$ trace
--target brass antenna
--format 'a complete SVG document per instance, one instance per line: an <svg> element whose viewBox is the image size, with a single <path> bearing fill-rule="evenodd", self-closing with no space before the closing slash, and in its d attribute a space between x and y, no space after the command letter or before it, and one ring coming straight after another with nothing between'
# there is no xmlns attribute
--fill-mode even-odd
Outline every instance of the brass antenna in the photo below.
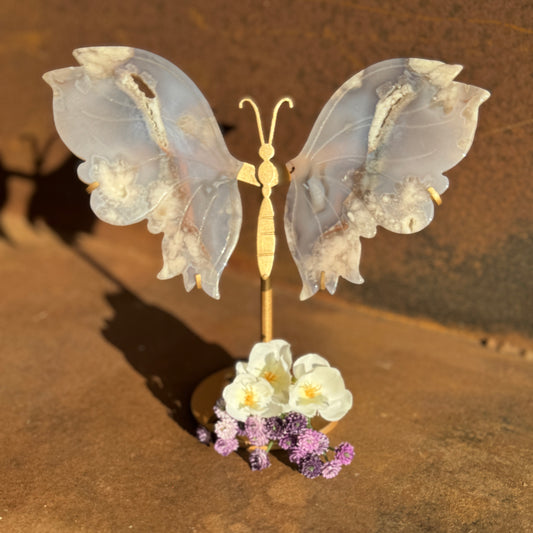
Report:
<svg viewBox="0 0 533 533"><path fill-rule="evenodd" d="M274 134L278 112L280 108L283 103L287 102L291 110L294 106L294 103L291 97L284 97L278 101L273 111L269 136L268 144L272 145ZM264 141L263 142L264 145Z"/></svg>
<svg viewBox="0 0 533 533"><path fill-rule="evenodd" d="M263 131L261 118L260 111L257 105L253 99L249 97L244 97L239 103L239 109L243 109L244 103L248 102L253 109L256 117L257 124L261 145L264 145L265 143Z"/></svg>

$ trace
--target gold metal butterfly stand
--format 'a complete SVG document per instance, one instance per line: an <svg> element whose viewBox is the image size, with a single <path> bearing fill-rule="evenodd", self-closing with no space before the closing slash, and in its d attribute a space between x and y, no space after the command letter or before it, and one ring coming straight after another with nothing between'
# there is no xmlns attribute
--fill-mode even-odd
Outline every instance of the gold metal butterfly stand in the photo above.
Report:
<svg viewBox="0 0 533 533"><path fill-rule="evenodd" d="M241 110L246 102L252 107L255 113L261 145L258 152L262 160L257 170L257 179L254 165L244 165L237 178L239 180L253 185L260 186L263 197L260 208L257 227L257 259L261 282L261 342L267 342L273 339L273 305L271 275L274 261L276 241L273 203L270 198L273 187L279 183L279 173L272 160L276 150L272 145L278 113L281 106L286 102L291 109L294 104L290 97L281 98L274 107L269 134L267 143L264 135L260 111L253 99L247 97L238 102Z"/></svg>

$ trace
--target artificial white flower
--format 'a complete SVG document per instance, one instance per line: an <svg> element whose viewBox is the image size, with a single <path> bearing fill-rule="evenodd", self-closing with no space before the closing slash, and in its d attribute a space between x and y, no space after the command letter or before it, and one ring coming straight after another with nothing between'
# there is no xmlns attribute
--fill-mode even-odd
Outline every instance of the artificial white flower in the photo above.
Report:
<svg viewBox="0 0 533 533"><path fill-rule="evenodd" d="M300 357L295 361L293 368L293 373L295 378L298 379L304 374L309 372L318 366L330 367L330 363L324 358L317 354L311 353Z"/></svg>
<svg viewBox="0 0 533 533"><path fill-rule="evenodd" d="M236 366L236 371L237 375L246 374L265 379L274 388L274 401L282 404L286 404L288 400L288 391L291 380L291 375L290 371L292 362L292 356L289 344L283 340L278 339L265 343L259 343L255 344L250 353L248 363L239 362Z"/></svg>
<svg viewBox="0 0 533 533"><path fill-rule="evenodd" d="M347 390L340 372L336 369L330 367L326 360L315 354L309 354L296 361L294 370L296 381L289 389L289 405L290 409L301 413L308 417L319 415L327 421L336 421L342 418L352 406L353 402L352 394Z"/></svg>
<svg viewBox="0 0 533 533"><path fill-rule="evenodd" d="M225 401L227 413L237 420L244 422L249 416L256 415L262 417L268 417L281 415L282 407L273 398L275 390L271 384L266 380L246 373L243 373L236 376L233 382L225 387L223 391L223 397Z"/></svg>

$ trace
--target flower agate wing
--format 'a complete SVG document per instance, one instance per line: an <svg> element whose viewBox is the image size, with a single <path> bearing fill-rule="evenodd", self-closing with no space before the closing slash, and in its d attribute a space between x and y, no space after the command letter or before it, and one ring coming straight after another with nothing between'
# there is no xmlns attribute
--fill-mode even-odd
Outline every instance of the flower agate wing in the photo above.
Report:
<svg viewBox="0 0 533 533"><path fill-rule="evenodd" d="M79 177L83 182L98 184L91 194L91 207L99 218L111 224L126 225L147 219L149 232L164 233L162 246L164 265L157 277L165 279L182 274L187 291L194 287L197 273L201 276L202 288L212 297L219 298L218 284L221 273L236 244L241 226L242 211L236 176L244 165L229 154L212 111L198 88L180 69L157 55L130 47L97 47L74 50L74 55L81 66L47 72L43 78L54 90L53 102L55 123L60 136L73 153L85 161L78 168Z"/></svg>
<svg viewBox="0 0 533 533"><path fill-rule="evenodd" d="M374 237L378 225L398 233L414 233L426 227L432 221L434 209L430 192L444 193L449 182L442 173L457 164L467 153L472 143L477 121L478 106L490 96L484 89L452 81L462 67L424 59L393 59L373 65L348 80L333 95L321 112L301 153L286 165L292 177L286 205L285 226L288 243L303 281L302 299L312 296L320 287L322 281L331 294L335 291L339 275L354 283L363 283L359 270L361 246L360 237Z"/></svg>

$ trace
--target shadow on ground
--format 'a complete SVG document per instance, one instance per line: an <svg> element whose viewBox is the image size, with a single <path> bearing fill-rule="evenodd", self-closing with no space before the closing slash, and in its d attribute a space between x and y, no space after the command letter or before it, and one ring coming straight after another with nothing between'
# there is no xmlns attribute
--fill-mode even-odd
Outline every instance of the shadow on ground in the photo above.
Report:
<svg viewBox="0 0 533 533"><path fill-rule="evenodd" d="M9 192L8 181L11 175L26 179L34 184L33 193L27 207L27 220L34 225L38 221L44 221L67 245L72 245L79 233L90 233L94 226L96 219L90 208L88 195L83 184L77 178L77 168L80 163L79 159L72 155L66 158L60 166L49 172L44 169L54 143L59 142L57 136L51 136L41 147L33 136L27 136L26 140L30 150L30 158L33 169L31 173L9 168L0 160L0 211L4 208L9 199ZM0 237L7 238L6 234L0 226Z"/></svg>
<svg viewBox="0 0 533 533"><path fill-rule="evenodd" d="M25 173L6 167L0 159L0 211L4 208L9 199L8 179L12 176L22 177L34 183L34 188L26 210L27 219L32 225L41 220L82 258L118 287L117 291L105 296L115 313L102 332L104 337L122 351L127 361L145 378L147 387L155 397L165 405L173 419L188 432L195 434L196 425L190 411L190 400L195 387L205 377L217 370L233 365L232 357L219 347L205 342L172 315L141 300L108 271L76 246L76 239L80 233L90 233L93 229L96 219L90 207L89 196L77 178L77 170L80 160L73 156L67 157L59 167L49 173L44 170L51 148L59 139L54 135L40 147L36 139L28 136L27 141L30 148L33 171ZM0 238L8 238L0 225ZM232 126L223 126L224 130L230 130Z"/></svg>
<svg viewBox="0 0 533 533"><path fill-rule="evenodd" d="M148 388L155 397L167 407L170 415L180 426L191 434L195 434L196 425L190 410L190 400L196 385L204 378L216 371L232 365L234 362L230 355L217 345L206 343L171 314L144 302L128 290L124 288L115 293L107 294L106 298L114 311L114 315L107 323L102 332L105 338L123 352L124 356L136 371L144 377Z"/></svg>

